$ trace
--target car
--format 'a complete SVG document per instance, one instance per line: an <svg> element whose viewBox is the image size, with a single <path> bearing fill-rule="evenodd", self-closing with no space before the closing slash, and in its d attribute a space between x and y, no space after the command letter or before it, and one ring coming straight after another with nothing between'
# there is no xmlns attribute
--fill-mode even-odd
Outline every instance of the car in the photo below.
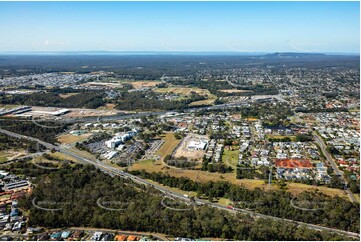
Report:
<svg viewBox="0 0 361 242"><path fill-rule="evenodd" d="M16 222L13 226L12 231L16 231L20 230L23 224L21 223L23 222Z"/></svg>

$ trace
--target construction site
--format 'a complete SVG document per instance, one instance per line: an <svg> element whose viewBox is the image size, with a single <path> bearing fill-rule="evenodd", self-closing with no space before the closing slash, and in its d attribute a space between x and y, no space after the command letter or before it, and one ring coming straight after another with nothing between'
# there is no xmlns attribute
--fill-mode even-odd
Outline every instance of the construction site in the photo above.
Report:
<svg viewBox="0 0 361 242"><path fill-rule="evenodd" d="M204 135L188 134L181 142L178 146L174 153L173 157L177 158L181 157L185 157L189 160L200 160L204 157L205 151L208 145L208 136Z"/></svg>

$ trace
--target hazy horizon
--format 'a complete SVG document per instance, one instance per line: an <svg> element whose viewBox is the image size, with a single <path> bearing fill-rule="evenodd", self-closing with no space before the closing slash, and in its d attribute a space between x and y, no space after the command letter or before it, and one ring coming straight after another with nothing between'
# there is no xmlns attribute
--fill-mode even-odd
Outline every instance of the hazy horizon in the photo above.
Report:
<svg viewBox="0 0 361 242"><path fill-rule="evenodd" d="M360 53L360 2L0 2L0 28L4 34L0 40L0 52L14 51L19 52L35 51L40 52L76 51L145 52L231 52L252 53L256 52L265 53L281 52L322 53Z"/></svg>
<svg viewBox="0 0 361 242"><path fill-rule="evenodd" d="M227 51L164 51L160 50L150 51L114 51L92 50L75 51L77 50L73 51L0 51L0 55L231 55L248 56L246 55L260 56L270 54L274 54L278 53L283 54L312 54L335 55L361 55L357 52L302 52L292 51L294 52L286 51L277 51L263 52L251 51L247 52Z"/></svg>

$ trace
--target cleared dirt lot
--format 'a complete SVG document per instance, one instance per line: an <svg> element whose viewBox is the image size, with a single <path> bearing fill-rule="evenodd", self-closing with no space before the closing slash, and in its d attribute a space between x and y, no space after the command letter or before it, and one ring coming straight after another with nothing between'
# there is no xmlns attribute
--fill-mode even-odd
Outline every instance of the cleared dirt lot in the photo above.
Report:
<svg viewBox="0 0 361 242"><path fill-rule="evenodd" d="M205 105L212 105L214 103L215 99L205 99L207 100L202 100L193 102L188 105L192 106Z"/></svg>
<svg viewBox="0 0 361 242"><path fill-rule="evenodd" d="M105 116L114 115L124 111L115 110L111 109L105 109L105 108L101 110L99 109L94 109L74 108L66 108L70 111L69 112L57 117L77 117L98 116ZM65 108L51 107L46 107L32 106L32 110L28 112L25 112L24 115L31 115L35 117L55 117L52 113L60 110Z"/></svg>
<svg viewBox="0 0 361 242"><path fill-rule="evenodd" d="M201 160L205 153L205 150L201 150L189 149L188 147L191 141L197 141L204 140L208 140L208 136L203 135L199 135L189 134L184 138L176 151L174 155L174 157L178 158L183 156L191 160Z"/></svg>
<svg viewBox="0 0 361 242"><path fill-rule="evenodd" d="M91 116L105 116L114 115L118 113L118 111L114 110L107 110L89 109L70 109L70 112L62 116L69 117L74 117Z"/></svg>
<svg viewBox="0 0 361 242"><path fill-rule="evenodd" d="M162 82L158 81L135 81L133 82L128 82L128 84L132 85L134 89L144 88L145 87L154 87L158 84Z"/></svg>
<svg viewBox="0 0 361 242"><path fill-rule="evenodd" d="M59 94L60 97L65 99L66 98L79 94L77 93L68 93L64 94Z"/></svg>
<svg viewBox="0 0 361 242"><path fill-rule="evenodd" d="M115 110L116 104L111 103L107 103L103 106L101 106L96 109L100 110Z"/></svg>
<svg viewBox="0 0 361 242"><path fill-rule="evenodd" d="M206 89L195 88L185 87L169 87L165 88L158 88L154 89L155 92L162 93L172 93L170 92L184 96L190 96L192 91L193 92L194 92L205 97L208 97L209 99L213 99L217 98Z"/></svg>
<svg viewBox="0 0 361 242"><path fill-rule="evenodd" d="M122 84L118 83L108 82L88 82L80 85L83 86L92 86L96 87L96 86L100 87L117 88L122 88Z"/></svg>

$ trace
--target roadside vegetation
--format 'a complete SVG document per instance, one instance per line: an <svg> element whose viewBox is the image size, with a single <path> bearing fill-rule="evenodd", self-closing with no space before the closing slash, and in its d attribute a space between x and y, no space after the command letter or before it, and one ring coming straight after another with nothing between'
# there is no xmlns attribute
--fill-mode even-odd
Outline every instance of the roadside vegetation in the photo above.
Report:
<svg viewBox="0 0 361 242"><path fill-rule="evenodd" d="M163 199L157 190L143 187L117 177L113 178L90 166L76 165L67 165L49 174L47 170L41 169L27 163L18 164L12 164L12 169L22 173L27 176L37 177L32 181L36 184L30 197L20 200L19 205L21 209L29 212L28 226L42 226L53 228L77 226L86 227L99 227L113 229L163 233L177 237L202 238L206 237L240 240L352 240L350 238L323 231L312 230L290 223L273 221L266 219L254 219L247 215L238 214L236 215L206 206L191 207L180 204L176 206L190 209L178 211L164 207L161 203ZM45 211L35 207L31 202L35 200L35 204L61 209L56 211ZM104 207L109 207L120 210L105 209ZM98 205L102 202L104 206Z"/></svg>
<svg viewBox="0 0 361 242"><path fill-rule="evenodd" d="M95 92L89 92L83 93L79 92L79 93L65 96L60 94L56 92L42 92L40 93L35 93L28 95L20 95L4 96L0 96L0 103L3 104L37 106L55 107L72 108L97 108L105 104L104 97L103 93Z"/></svg>
<svg viewBox="0 0 361 242"><path fill-rule="evenodd" d="M0 126L1 128L15 133L33 137L49 143L56 143L57 141L56 136L66 130L67 126L66 124L57 122L49 121L39 121L36 123L31 120L6 119L5 119L1 119L0 122Z"/></svg>
<svg viewBox="0 0 361 242"><path fill-rule="evenodd" d="M283 189L277 190L267 191L257 188L252 190L223 181L214 182L210 181L203 183L195 182L188 178L182 177L181 178L173 177L163 173L151 173L144 171L135 171L131 174L137 175L143 178L152 180L164 185L178 188L185 191L193 191L197 192L197 196L201 198L205 198L212 201L222 198L227 198L239 205L242 202L247 201L248 209L252 209L257 212L268 215L300 221L308 223L319 224L326 226L354 232L359 232L359 223L360 209L358 203L352 203L339 197L331 197L319 192L303 192L295 196ZM292 204L292 199L297 199L300 201L308 201L309 203L305 210L295 208Z"/></svg>

